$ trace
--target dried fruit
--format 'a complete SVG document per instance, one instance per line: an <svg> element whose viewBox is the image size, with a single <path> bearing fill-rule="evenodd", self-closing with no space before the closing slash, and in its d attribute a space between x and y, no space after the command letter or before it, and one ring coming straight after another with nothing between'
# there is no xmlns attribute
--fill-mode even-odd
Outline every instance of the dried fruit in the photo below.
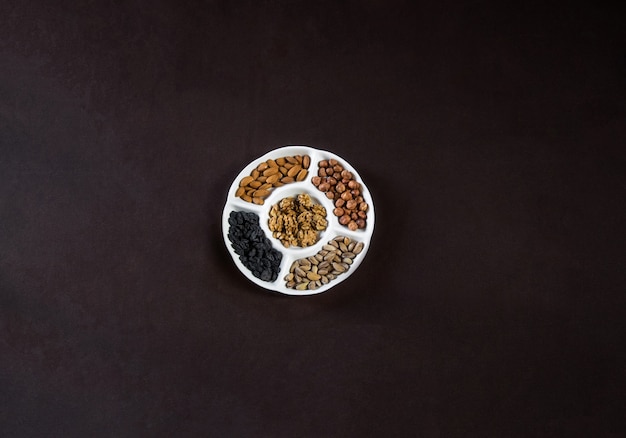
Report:
<svg viewBox="0 0 626 438"><path fill-rule="evenodd" d="M275 250L259 225L259 217L253 213L231 211L228 221L229 225L228 237L234 251L239 257L239 259L244 266L251 271L254 276L264 281L275 281L278 277L282 255L279 251Z"/></svg>

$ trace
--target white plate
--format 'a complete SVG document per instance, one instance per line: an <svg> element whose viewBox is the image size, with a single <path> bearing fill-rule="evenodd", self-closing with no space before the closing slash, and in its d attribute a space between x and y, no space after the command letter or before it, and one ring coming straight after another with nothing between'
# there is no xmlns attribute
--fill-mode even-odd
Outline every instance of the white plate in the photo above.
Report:
<svg viewBox="0 0 626 438"><path fill-rule="evenodd" d="M369 248L375 224L374 204L369 191L363 180L355 169L344 159L333 153L304 146L286 146L271 151L249 163L235 178L228 192L222 219L223 238L227 248L239 270L250 280L262 288L290 295L310 295L324 292L344 281L352 275L363 261ZM326 208L328 225L326 230L322 232L316 244L303 248L295 247L285 248L278 239L273 237L268 225L270 207L286 197L292 197L302 193L308 193L314 201ZM289 272L290 267L295 260L315 255L324 245L337 236L346 236L355 241L365 243L362 252L356 256L349 270L317 289L302 291L286 287L285 277ZM254 276L250 270L244 266L235 252L228 237L229 226L228 219L232 211L252 212L259 216L259 224L274 248L282 253L280 271L276 280L272 282L264 281ZM334 206L332 201L311 182L311 178L317 175L319 161L335 159L346 169L350 171L361 186L360 190L364 200L369 206L365 228L352 231L339 223L338 219L333 213ZM247 202L235 196L240 180L247 176L261 163L270 159L307 154L311 160L307 177L302 182L294 182L273 189L262 205Z"/></svg>

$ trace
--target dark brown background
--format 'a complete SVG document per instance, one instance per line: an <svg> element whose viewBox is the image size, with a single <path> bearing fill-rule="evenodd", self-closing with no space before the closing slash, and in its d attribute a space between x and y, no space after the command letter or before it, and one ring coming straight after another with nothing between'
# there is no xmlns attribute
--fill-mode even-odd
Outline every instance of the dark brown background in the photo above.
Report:
<svg viewBox="0 0 626 438"><path fill-rule="evenodd" d="M269 436L402 436L451 437L623 436L625 351L624 346L624 222L626 114L626 43L623 11L594 4L527 2L512 8L507 2L294 1L4 1L0 3L0 426L1 436ZM230 260L221 237L221 211L229 184L243 166L272 148L300 143L334 151L357 167L376 199L377 223L371 249L359 270L347 281L319 297L292 298L269 293L247 281Z"/></svg>

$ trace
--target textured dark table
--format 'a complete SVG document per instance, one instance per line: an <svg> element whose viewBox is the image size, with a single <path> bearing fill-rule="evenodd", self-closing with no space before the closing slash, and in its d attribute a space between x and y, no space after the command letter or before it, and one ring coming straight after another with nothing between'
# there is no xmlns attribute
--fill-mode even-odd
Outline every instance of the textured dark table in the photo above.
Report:
<svg viewBox="0 0 626 438"><path fill-rule="evenodd" d="M243 436L292 437L412 436L441 437L624 436L625 290L626 42L623 10L529 1L516 8L497 2L324 1L172 2L160 1L0 2L0 435L8 437ZM247 281L230 260L221 237L221 211L230 182L244 165L272 148L301 143L330 150L348 159L361 173L376 199L377 225L370 253L351 279L317 297L293 298L269 293Z"/></svg>

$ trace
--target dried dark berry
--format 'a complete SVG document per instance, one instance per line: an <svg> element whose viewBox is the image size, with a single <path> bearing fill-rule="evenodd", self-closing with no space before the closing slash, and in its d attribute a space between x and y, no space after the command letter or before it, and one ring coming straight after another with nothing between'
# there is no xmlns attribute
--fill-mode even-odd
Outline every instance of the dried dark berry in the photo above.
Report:
<svg viewBox="0 0 626 438"><path fill-rule="evenodd" d="M265 236L263 231L259 225L259 218L256 214L248 212L240 212L232 211L229 216L229 227L228 237L235 252L244 266L251 271L254 276L264 281L276 281L280 270L280 263L282 259L282 253L273 248L269 239Z"/></svg>

